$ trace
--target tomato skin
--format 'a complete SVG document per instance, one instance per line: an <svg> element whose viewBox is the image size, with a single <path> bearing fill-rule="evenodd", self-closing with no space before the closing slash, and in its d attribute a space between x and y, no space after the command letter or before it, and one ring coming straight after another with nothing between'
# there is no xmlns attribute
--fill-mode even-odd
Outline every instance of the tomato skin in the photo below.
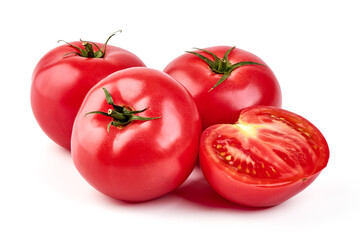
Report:
<svg viewBox="0 0 360 240"><path fill-rule="evenodd" d="M70 149L70 142L73 123L77 112L86 94L95 84L108 75L116 71L137 66L145 66L143 62L135 55L123 49L107 44L106 51L104 58L86 58L72 54L64 57L64 55L77 50L65 44L50 50L38 63L33 73L31 91L31 102L33 113L38 123L44 132L56 143L65 148ZM75 46L82 48L82 41L70 42ZM101 49L103 44L96 43Z"/></svg>
<svg viewBox="0 0 360 240"><path fill-rule="evenodd" d="M199 142L201 131L201 121L194 101L188 91L175 80L166 74L156 70L141 67L128 69L111 74L92 88L87 94L75 120L72 138L72 156L75 166L83 177L97 190L113 198L129 201L145 201L159 197L173 190L185 181L193 169L197 160ZM83 117L87 113L95 110L106 112L109 108L104 96L103 87L107 89L117 104L129 106L136 110L148 108L138 116L162 118L146 121L135 121L121 129L111 126L107 133L107 125L112 120L105 116L93 114Z"/></svg>
<svg viewBox="0 0 360 240"><path fill-rule="evenodd" d="M312 183L320 173L322 169L326 167L329 156L329 150L325 139L317 128L305 119L297 115L284 110L271 107L256 106L244 109L240 115L239 120L259 124L262 118L265 114L270 114L284 118L291 122L297 122L306 128L312 134L311 141L319 147L317 153L317 158L314 163L307 161L307 166L302 166L305 170L300 174L294 175L295 177L281 180L273 178L265 179L244 177L236 171L233 171L231 167L218 159L211 148L212 141L216 135L226 135L226 138L235 138L240 139L235 135L230 133L233 125L223 124L214 125L208 128L203 132L201 137L199 155L200 165L206 179L211 186L219 195L232 202L242 205L253 207L266 207L278 205L300 192ZM265 158L265 152L255 154ZM257 137L259 144L267 144ZM275 146L281 148L281 143L280 143ZM250 153L255 153L255 150L250 150ZM308 143L303 143L304 147ZM273 158L272 162L277 162ZM300 159L302 162L307 160ZM257 119L255 116L261 116ZM272 144L276 143L275 139Z"/></svg>
<svg viewBox="0 0 360 240"><path fill-rule="evenodd" d="M290 184L269 187L265 186L250 185L246 183L240 182L235 179L230 177L213 162L205 161L204 160L208 154L201 147L199 155L201 168L208 182L215 191L220 195L231 202L246 206L255 207L269 207L277 205L287 200L301 191L311 184L319 174L320 172L310 177L305 181L299 180Z"/></svg>
<svg viewBox="0 0 360 240"><path fill-rule="evenodd" d="M218 81L222 75L214 73L205 62L195 55L188 53L183 54L168 64L164 70L167 73L184 85L193 96L198 108L202 121L203 129L215 124L224 123L234 123L237 119L241 110L247 107L255 105L266 105L280 107L282 102L281 91L279 84L275 76L269 67L260 58L249 52L236 48L229 54L229 60L232 64L243 61L250 61L259 63L265 65L266 67L259 65L248 65L236 68L226 80L209 92L209 91ZM226 46L218 46L214 47L204 48L213 53L221 59L230 47ZM202 51L195 51L208 58L213 59L211 55Z"/></svg>

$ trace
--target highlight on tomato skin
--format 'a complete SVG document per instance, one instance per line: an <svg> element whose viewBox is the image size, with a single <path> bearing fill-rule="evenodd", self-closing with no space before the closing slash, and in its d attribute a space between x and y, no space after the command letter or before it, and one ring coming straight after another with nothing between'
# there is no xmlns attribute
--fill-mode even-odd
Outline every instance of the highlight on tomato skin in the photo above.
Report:
<svg viewBox="0 0 360 240"><path fill-rule="evenodd" d="M266 207L280 204L298 193L311 184L326 166L329 158L329 147L323 135L314 125L304 118L291 112L275 107L256 106L244 109L240 114L239 120L234 124L222 124L214 125L206 129L201 135L199 158L201 168L207 181L218 194L231 201L238 204L255 207Z"/></svg>
<svg viewBox="0 0 360 240"><path fill-rule="evenodd" d="M112 33L105 43L101 43L85 41L75 41L64 44L52 49L41 58L33 71L30 95L32 111L38 124L45 134L58 145L70 150L72 130L73 124L77 113L88 91L97 83L107 76L117 71L133 67L145 67L144 62L137 56L131 52L119 47L106 44L109 40L116 33Z"/></svg>
<svg viewBox="0 0 360 240"><path fill-rule="evenodd" d="M212 125L224 123L232 123L236 121L241 110L247 107L257 105L262 105L280 107L282 106L282 93L280 85L274 73L268 65L259 57L249 52L236 47L224 46L215 46L187 52L179 56L172 61L164 68L164 72L170 75L178 81L190 92L194 99L201 117L203 130Z"/></svg>
<svg viewBox="0 0 360 240"><path fill-rule="evenodd" d="M87 94L75 119L71 142L71 154L75 167L86 181L98 191L110 197L124 201L139 202L151 200L162 196L176 189L188 178L194 168L198 158L199 141L201 133L201 121L194 100L185 88L174 79L160 71L144 67L135 67L119 71L111 74L95 85Z"/></svg>

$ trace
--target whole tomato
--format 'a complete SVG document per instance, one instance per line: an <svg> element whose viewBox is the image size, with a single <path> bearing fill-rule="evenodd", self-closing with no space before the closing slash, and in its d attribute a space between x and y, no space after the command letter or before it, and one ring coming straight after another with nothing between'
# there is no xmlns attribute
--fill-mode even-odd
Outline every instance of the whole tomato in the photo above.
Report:
<svg viewBox="0 0 360 240"><path fill-rule="evenodd" d="M219 124L209 127L202 133L199 153L200 165L206 179L216 192L230 201L243 205L257 207L266 207L279 204L290 198L310 185L326 166L329 158L329 150L326 140L318 129L303 117L282 109L266 106L256 106L247 108L242 111L238 120L235 124Z"/></svg>
<svg viewBox="0 0 360 240"><path fill-rule="evenodd" d="M31 104L34 116L42 129L54 142L65 148L70 149L70 142L73 123L77 112L86 94L95 84L108 75L116 71L131 67L140 66L145 66L143 62L135 55L123 49L113 46L107 45L108 40L115 34L112 34L108 39L105 44L82 41L78 41L65 44L55 48L42 57L35 68L32 78L31 95Z"/></svg>
<svg viewBox="0 0 360 240"><path fill-rule="evenodd" d="M175 59L167 65L164 71L183 84L192 95L197 105L202 121L202 125L204 129L214 124L223 123L232 123L236 121L240 112L243 108L255 105L265 105L281 107L281 92L279 84L275 76L269 67L258 57L251 53L234 47L221 46L217 46L186 53Z"/></svg>
<svg viewBox="0 0 360 240"><path fill-rule="evenodd" d="M119 71L108 76L92 88L86 96L78 113L74 123L71 145L73 161L80 174L97 190L113 198L129 201L144 201L159 197L173 190L183 183L190 174L194 167L197 160L199 140L201 132L201 121L193 98L184 87L175 80L163 72L147 68L138 67Z"/></svg>

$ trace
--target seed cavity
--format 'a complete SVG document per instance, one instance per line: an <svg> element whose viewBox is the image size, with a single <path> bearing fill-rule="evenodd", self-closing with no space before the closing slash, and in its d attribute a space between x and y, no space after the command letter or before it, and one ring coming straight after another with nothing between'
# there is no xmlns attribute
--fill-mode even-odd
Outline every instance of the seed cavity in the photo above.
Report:
<svg viewBox="0 0 360 240"><path fill-rule="evenodd" d="M217 155L219 160L228 165L232 170L237 172L241 174L246 174L250 176L262 178L270 178L275 176L279 174L276 169L272 166L265 162L260 158L249 148L243 147L240 142L238 142L235 140L221 137L216 139L213 143L213 150Z"/></svg>

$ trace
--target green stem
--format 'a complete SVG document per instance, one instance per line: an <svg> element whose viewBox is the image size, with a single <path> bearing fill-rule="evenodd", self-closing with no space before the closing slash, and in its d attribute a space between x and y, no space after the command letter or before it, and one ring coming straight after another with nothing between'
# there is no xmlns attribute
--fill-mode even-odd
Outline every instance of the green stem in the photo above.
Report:
<svg viewBox="0 0 360 240"><path fill-rule="evenodd" d="M80 39L81 42L84 47L83 49L67 42L63 40L59 40L58 42L64 42L73 48L77 50L78 51L72 52L70 52L64 55L63 57L67 56L71 54L75 54L75 55L87 58L104 58L106 52L106 48L109 40L118 32L121 32L121 30L118 30L110 35L106 41L101 49L93 42L89 41L84 41ZM95 51L94 52L94 48L95 47L99 50Z"/></svg>
<svg viewBox="0 0 360 240"><path fill-rule="evenodd" d="M266 67L266 66L260 63L248 61L244 61L233 64L229 61L228 57L229 55L235 47L231 47L231 48L227 50L222 59L218 57L213 53L209 51L204 49L200 49L196 48L196 49L207 53L214 57L214 61L204 56L197 52L186 51L189 53L193 54L198 57L206 63L213 72L217 74L221 74L222 76L218 81L209 91L209 92L219 85L223 82L231 75L232 71L239 67L247 65L260 65L264 67Z"/></svg>
<svg viewBox="0 0 360 240"><path fill-rule="evenodd" d="M123 123L124 123L128 122L129 118L128 120L125 115L122 113L117 112L116 110L110 109L108 111L108 116L112 117L112 118L118 122Z"/></svg>
<svg viewBox="0 0 360 240"><path fill-rule="evenodd" d="M228 63L225 59L221 59L219 63L217 71L221 74L227 72L228 70Z"/></svg>
<svg viewBox="0 0 360 240"><path fill-rule="evenodd" d="M89 114L99 114L113 118L112 119L112 120L107 126L108 133L111 125L115 127L124 127L134 121L145 121L157 119L162 118L160 117L154 117L152 118L135 115L136 114L144 112L147 108L140 110L129 110L130 107L128 107L117 105L114 104L113 99L111 95L107 90L108 89L104 88L103 89L107 103L113 107L113 109L109 109L107 112L97 111L88 112L85 116Z"/></svg>

